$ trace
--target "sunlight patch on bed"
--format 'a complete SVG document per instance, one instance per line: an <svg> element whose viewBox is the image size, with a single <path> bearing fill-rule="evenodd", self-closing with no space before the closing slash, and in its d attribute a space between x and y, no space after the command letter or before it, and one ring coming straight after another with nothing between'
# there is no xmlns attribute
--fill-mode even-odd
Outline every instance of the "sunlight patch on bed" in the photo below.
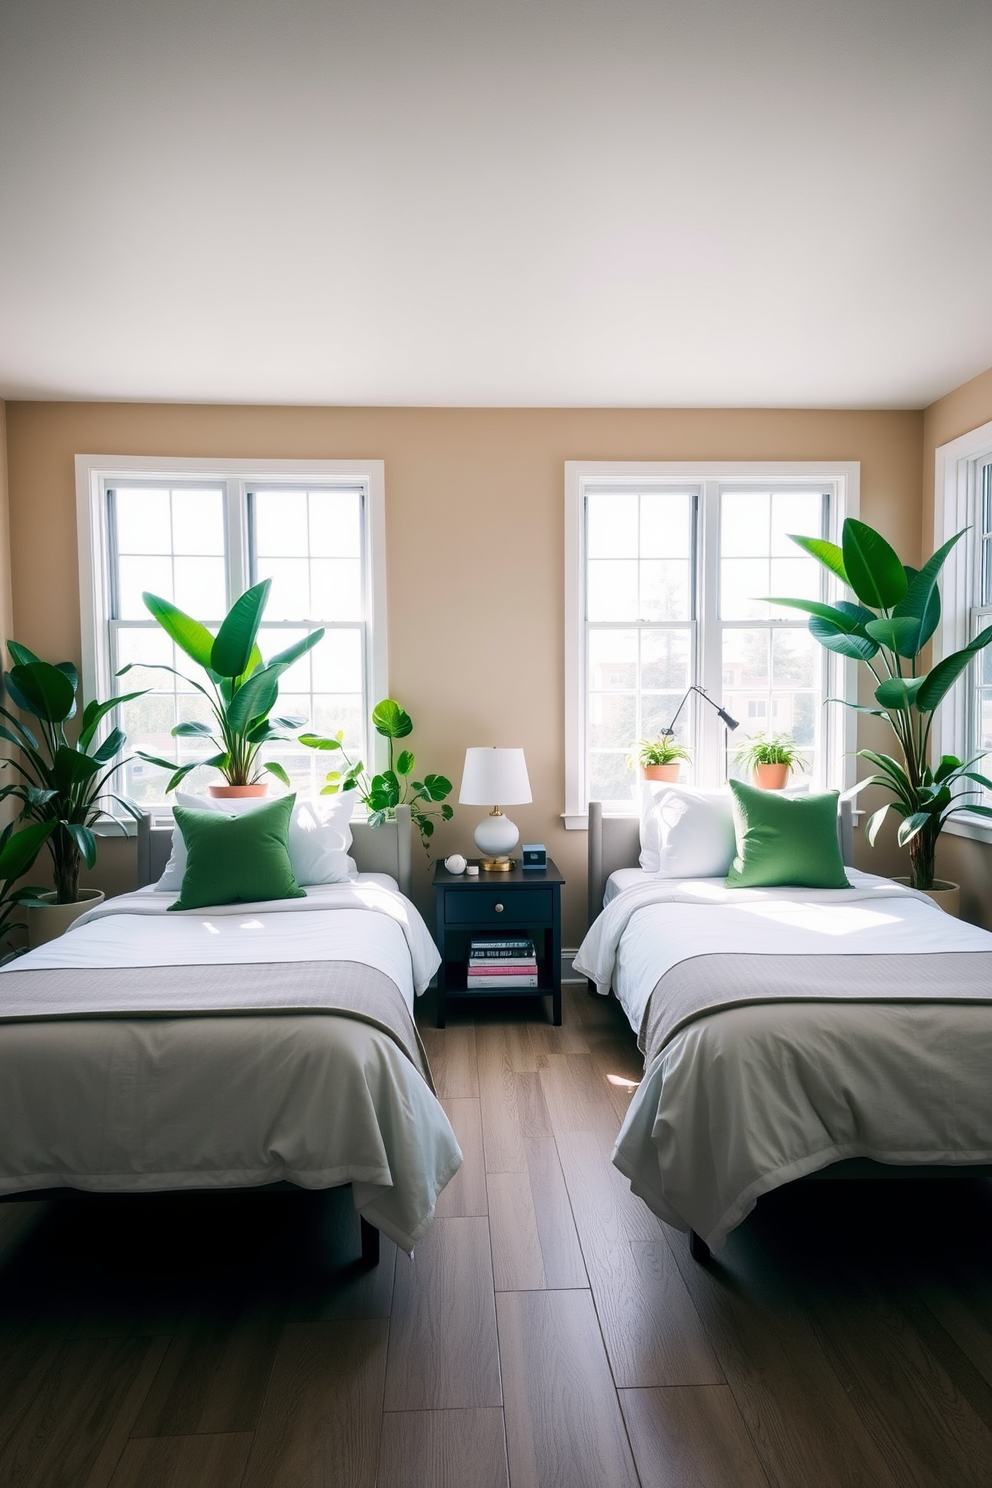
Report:
<svg viewBox="0 0 992 1488"><path fill-rule="evenodd" d="M218 935L221 933L218 927L208 921L205 921L201 923L203 927L209 934Z"/></svg>
<svg viewBox="0 0 992 1488"><path fill-rule="evenodd" d="M885 925L899 923L899 916L848 904L833 906L782 903L766 904L753 904L739 906L744 912L795 928L835 937L853 934Z"/></svg>

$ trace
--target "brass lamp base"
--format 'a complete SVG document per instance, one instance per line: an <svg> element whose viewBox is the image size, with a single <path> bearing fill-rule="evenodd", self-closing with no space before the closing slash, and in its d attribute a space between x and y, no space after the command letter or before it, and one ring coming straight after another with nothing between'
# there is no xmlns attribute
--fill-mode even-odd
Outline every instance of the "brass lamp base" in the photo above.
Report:
<svg viewBox="0 0 992 1488"><path fill-rule="evenodd" d="M484 858L480 860L480 866L484 872L504 872L511 871L515 865L515 860L505 857L499 857L495 858Z"/></svg>

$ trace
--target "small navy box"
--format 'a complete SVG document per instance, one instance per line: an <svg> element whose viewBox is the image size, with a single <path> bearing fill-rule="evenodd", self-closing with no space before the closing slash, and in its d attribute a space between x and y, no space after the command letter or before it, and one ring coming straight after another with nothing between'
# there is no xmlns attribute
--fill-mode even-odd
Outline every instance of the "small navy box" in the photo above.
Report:
<svg viewBox="0 0 992 1488"><path fill-rule="evenodd" d="M526 869L534 869L547 870L547 853L544 844L523 844L521 848L521 868Z"/></svg>

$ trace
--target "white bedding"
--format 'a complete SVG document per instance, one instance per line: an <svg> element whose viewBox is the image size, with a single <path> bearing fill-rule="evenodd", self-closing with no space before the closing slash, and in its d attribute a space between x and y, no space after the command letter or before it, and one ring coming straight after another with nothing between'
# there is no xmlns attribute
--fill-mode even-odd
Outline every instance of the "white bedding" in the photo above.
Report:
<svg viewBox="0 0 992 1488"><path fill-rule="evenodd" d="M657 1214L678 1228L693 1228L717 1251L763 1192L846 1157L862 1156L889 1163L992 1163L992 1103L988 1094L992 1062L992 1006L794 1002L736 1008L698 1019L675 1035L646 1072L619 1135L614 1161ZM584 941L574 965L606 992L612 983L636 1031L647 999L663 972L688 957L711 953L833 955L992 950L992 935L944 915L930 900L891 882L850 870L851 890L760 889L728 891L719 880L659 881L641 873L610 901Z"/></svg>
<svg viewBox="0 0 992 1488"><path fill-rule="evenodd" d="M64 1186L107 1192L262 1185L284 1179L309 1189L353 1183L356 1208L407 1251L431 1222L437 1195L461 1164L461 1154L442 1108L406 1055L389 1036L367 1023L340 1015L275 1015L74 1019L0 1023L0 1193ZM364 882L319 886L304 899L167 914L173 895L144 890L109 901L84 916L67 935L12 963L9 970L49 967L121 967L327 960L360 960L396 981L407 1003L428 983L439 957L414 905L370 875Z"/></svg>

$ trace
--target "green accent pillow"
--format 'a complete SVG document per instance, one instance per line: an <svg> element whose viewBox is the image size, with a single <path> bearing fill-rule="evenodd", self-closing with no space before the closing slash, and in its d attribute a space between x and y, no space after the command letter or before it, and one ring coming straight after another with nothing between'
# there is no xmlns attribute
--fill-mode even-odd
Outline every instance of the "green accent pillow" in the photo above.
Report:
<svg viewBox="0 0 992 1488"><path fill-rule="evenodd" d="M732 780L736 851L726 883L727 887L791 886L815 888L849 888L839 846L837 819L838 792L789 795L757 788Z"/></svg>
<svg viewBox="0 0 992 1488"><path fill-rule="evenodd" d="M187 849L187 862L179 898L169 909L180 910L235 903L306 897L292 871L288 849L288 836L295 795L288 795L236 816L216 811L205 811L175 806L174 815Z"/></svg>

